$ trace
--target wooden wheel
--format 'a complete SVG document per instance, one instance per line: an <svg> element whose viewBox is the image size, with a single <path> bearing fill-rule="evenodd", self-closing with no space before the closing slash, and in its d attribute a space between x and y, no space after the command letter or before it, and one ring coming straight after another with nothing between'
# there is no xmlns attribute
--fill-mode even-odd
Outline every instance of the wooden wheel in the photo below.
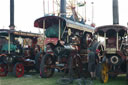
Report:
<svg viewBox="0 0 128 85"><path fill-rule="evenodd" d="M108 71L108 65L105 63L102 64L101 75L101 80L103 83L107 83L109 78Z"/></svg>

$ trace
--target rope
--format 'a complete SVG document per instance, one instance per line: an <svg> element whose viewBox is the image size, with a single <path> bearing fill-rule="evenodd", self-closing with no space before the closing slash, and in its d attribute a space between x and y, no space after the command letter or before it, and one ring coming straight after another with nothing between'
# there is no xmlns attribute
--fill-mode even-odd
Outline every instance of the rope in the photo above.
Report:
<svg viewBox="0 0 128 85"><path fill-rule="evenodd" d="M93 83L90 79L80 78L75 80L77 85L93 85ZM57 84L62 85L68 85L72 83L74 81L70 78L61 78L57 80Z"/></svg>
<svg viewBox="0 0 128 85"><path fill-rule="evenodd" d="M72 79L70 78L61 78L57 80L57 84L62 85L70 85L68 84L72 83Z"/></svg>
<svg viewBox="0 0 128 85"><path fill-rule="evenodd" d="M77 85L93 85L93 82L91 80L83 78L78 79L75 81L77 81Z"/></svg>

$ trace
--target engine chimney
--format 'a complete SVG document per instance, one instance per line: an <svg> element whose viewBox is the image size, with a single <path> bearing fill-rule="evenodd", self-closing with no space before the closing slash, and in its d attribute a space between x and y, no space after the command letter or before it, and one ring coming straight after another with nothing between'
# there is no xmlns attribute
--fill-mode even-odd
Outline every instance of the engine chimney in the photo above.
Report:
<svg viewBox="0 0 128 85"><path fill-rule="evenodd" d="M14 30L15 27L14 22L14 0L10 0L10 25L9 26L11 30Z"/></svg>
<svg viewBox="0 0 128 85"><path fill-rule="evenodd" d="M113 0L113 24L119 24L119 19L118 6L118 0Z"/></svg>
<svg viewBox="0 0 128 85"><path fill-rule="evenodd" d="M60 0L60 16L62 17L66 17L66 0Z"/></svg>

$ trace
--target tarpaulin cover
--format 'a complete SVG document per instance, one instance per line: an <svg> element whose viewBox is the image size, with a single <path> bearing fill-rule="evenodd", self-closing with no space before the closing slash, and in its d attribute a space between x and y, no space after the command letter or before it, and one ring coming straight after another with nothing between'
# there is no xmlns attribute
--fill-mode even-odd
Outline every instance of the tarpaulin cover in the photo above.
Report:
<svg viewBox="0 0 128 85"><path fill-rule="evenodd" d="M46 37L54 38L58 38L59 34L59 26L60 25L57 24L53 25L47 28L45 32ZM64 31L64 27L62 23L61 28L61 36L63 32Z"/></svg>
<svg viewBox="0 0 128 85"><path fill-rule="evenodd" d="M17 47L16 45L10 44L10 51L15 51ZM4 44L2 48L2 51L8 51L8 44Z"/></svg>

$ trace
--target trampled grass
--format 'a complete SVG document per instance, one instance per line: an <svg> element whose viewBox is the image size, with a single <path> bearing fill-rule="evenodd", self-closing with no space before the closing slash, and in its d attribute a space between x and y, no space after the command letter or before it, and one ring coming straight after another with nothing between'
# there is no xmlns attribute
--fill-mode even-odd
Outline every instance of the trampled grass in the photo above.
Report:
<svg viewBox="0 0 128 85"><path fill-rule="evenodd" d="M33 73L29 73L29 75L25 75L24 77L18 78L15 77L11 75L11 74L6 77L1 77L0 80L0 85L58 85L60 84L57 84L57 80L63 76L61 75L63 74L59 73L54 74L54 76L50 78L40 78L39 74ZM108 83L104 84L99 81L101 80L95 80L93 81L93 85L128 85L128 81L126 81L125 76L121 76L119 77L118 77L114 79L110 79ZM69 85L78 85L74 79L74 82L71 84Z"/></svg>

